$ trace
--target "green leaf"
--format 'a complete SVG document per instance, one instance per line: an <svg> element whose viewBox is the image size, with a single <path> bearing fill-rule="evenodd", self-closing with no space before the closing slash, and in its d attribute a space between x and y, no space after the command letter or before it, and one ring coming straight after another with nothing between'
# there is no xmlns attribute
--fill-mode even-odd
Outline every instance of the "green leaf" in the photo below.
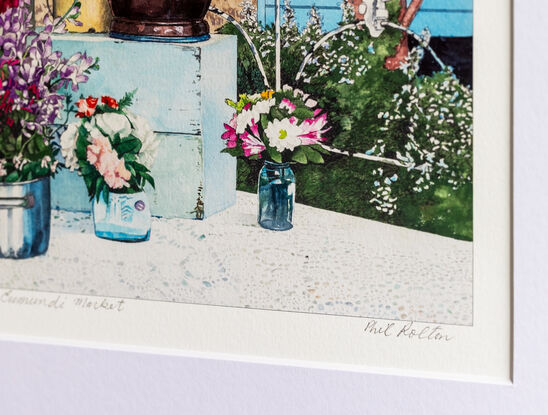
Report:
<svg viewBox="0 0 548 415"><path fill-rule="evenodd" d="M280 152L278 151L273 147L270 147L266 149L270 157L273 161L278 163L282 163L282 156Z"/></svg>
<svg viewBox="0 0 548 415"><path fill-rule="evenodd" d="M20 181L19 178L19 172L17 171L12 171L7 177L6 175L5 182L8 183L12 183Z"/></svg>
<svg viewBox="0 0 548 415"><path fill-rule="evenodd" d="M130 173L132 177L138 176L137 175L135 169L130 165L126 164L126 167Z"/></svg>
<svg viewBox="0 0 548 415"><path fill-rule="evenodd" d="M142 147L142 143L139 139L135 138L130 138L128 139L124 139L119 145L115 147L116 152L121 156L125 155L126 153L137 154L139 154L138 153Z"/></svg>
<svg viewBox="0 0 548 415"><path fill-rule="evenodd" d="M292 156L292 160L299 163L303 164L307 164L308 160L305 152L304 151L302 146L300 146L293 152Z"/></svg>
<svg viewBox="0 0 548 415"><path fill-rule="evenodd" d="M123 109L132 105L134 100L134 97L137 91L137 89L125 94L123 98L118 102L119 110Z"/></svg>
<svg viewBox="0 0 548 415"><path fill-rule="evenodd" d="M89 175L95 172L96 171L95 167L90 164L86 162L87 163L81 163L80 166L80 171L83 176Z"/></svg>
<svg viewBox="0 0 548 415"><path fill-rule="evenodd" d="M228 147L222 150L221 153L225 153L229 154L234 157L243 157L244 155L243 149L239 146L238 146L234 148L228 148Z"/></svg>
<svg viewBox="0 0 548 415"><path fill-rule="evenodd" d="M313 163L319 164L323 164L324 160L320 153L315 150L309 146L303 146L301 147L305 154L308 160Z"/></svg>
<svg viewBox="0 0 548 415"><path fill-rule="evenodd" d="M227 105L235 109L237 108L237 102L236 104L233 100L227 99L225 101Z"/></svg>
<svg viewBox="0 0 548 415"><path fill-rule="evenodd" d="M105 191L105 187L107 187L103 177L99 175L95 183L95 188L96 190L95 195L98 202L100 197ZM107 200L104 201L107 202Z"/></svg>
<svg viewBox="0 0 548 415"><path fill-rule="evenodd" d="M272 107L270 111L271 116L275 119L282 120L286 118L287 118L285 114L282 111L275 107ZM265 128L267 127L262 127Z"/></svg>
<svg viewBox="0 0 548 415"><path fill-rule="evenodd" d="M145 173L149 172L149 169L140 163L136 162L133 162L132 165L136 172L145 172Z"/></svg>
<svg viewBox="0 0 548 415"><path fill-rule="evenodd" d="M149 182L153 189L154 188L155 190L155 182L153 178L147 173L143 173L142 176L145 180Z"/></svg>
<svg viewBox="0 0 548 415"><path fill-rule="evenodd" d="M127 162L135 162L137 160L137 156L135 154L127 153L123 155L124 160Z"/></svg>
<svg viewBox="0 0 548 415"><path fill-rule="evenodd" d="M321 153L326 155L330 155L331 153L331 152L323 147L319 144L317 144L310 146L310 147Z"/></svg>
<svg viewBox="0 0 548 415"><path fill-rule="evenodd" d="M294 111L292 115L296 117L298 119L302 121L303 120L308 119L313 117L314 113L313 111L305 107L299 107Z"/></svg>
<svg viewBox="0 0 548 415"><path fill-rule="evenodd" d="M261 117L261 123L260 121L261 126L263 129L264 131L267 127L269 122L268 118L266 114L262 114Z"/></svg>

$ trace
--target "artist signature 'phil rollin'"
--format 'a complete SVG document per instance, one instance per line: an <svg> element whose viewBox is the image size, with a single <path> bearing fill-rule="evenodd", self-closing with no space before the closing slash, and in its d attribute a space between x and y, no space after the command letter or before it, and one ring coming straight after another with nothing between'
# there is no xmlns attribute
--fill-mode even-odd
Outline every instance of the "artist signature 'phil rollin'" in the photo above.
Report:
<svg viewBox="0 0 548 415"><path fill-rule="evenodd" d="M7 87L1 95L0 100L0 113L10 114L13 110L13 106L14 102L10 95L10 90L13 86L13 79L9 79L8 82ZM21 106L21 110L32 112L31 106L33 105L36 99L40 99L38 89L36 85L29 85L28 90L32 93L31 100L27 106ZM2 69L5 65L14 66L20 63L20 61L15 59L10 59L8 60L2 60L0 63L0 81L3 83L5 80L5 75ZM10 127L14 125L14 120L8 116L6 123L7 123Z"/></svg>
<svg viewBox="0 0 548 415"><path fill-rule="evenodd" d="M369 320L364 328L364 332L368 335L374 335L386 337L405 338L409 340L447 342L451 341L454 338L445 333L443 328L439 325L417 325L414 321L406 322L392 322L379 324L378 320Z"/></svg>

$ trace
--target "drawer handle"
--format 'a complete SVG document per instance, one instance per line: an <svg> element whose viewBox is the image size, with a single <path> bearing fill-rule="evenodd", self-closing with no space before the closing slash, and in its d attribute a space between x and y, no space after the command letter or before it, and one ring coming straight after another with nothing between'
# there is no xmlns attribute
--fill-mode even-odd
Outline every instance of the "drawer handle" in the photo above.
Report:
<svg viewBox="0 0 548 415"><path fill-rule="evenodd" d="M13 209L17 208L32 209L35 205L35 199L32 193L30 193L23 197L0 197L0 209Z"/></svg>

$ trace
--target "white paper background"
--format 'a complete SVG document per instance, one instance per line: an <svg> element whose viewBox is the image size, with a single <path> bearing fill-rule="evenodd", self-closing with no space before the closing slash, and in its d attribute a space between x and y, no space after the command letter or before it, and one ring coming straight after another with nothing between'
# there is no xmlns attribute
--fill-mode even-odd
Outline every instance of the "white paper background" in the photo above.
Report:
<svg viewBox="0 0 548 415"><path fill-rule="evenodd" d="M548 343L548 336L544 323L548 309L544 293L548 293L547 268L543 261L547 251L545 210L548 206L548 192L544 181L545 163L542 156L548 149L545 125L545 97L548 91L545 75L548 58L544 55L548 37L542 28L548 8L541 0L534 0L518 4L516 13L515 162L516 324L515 386L495 386L293 368L70 348L9 343L0 343L0 413L12 414L87 413L112 414L168 413L187 414L316 414L320 413L381 414L424 414L500 413L545 414L547 382L547 359L544 345Z"/></svg>

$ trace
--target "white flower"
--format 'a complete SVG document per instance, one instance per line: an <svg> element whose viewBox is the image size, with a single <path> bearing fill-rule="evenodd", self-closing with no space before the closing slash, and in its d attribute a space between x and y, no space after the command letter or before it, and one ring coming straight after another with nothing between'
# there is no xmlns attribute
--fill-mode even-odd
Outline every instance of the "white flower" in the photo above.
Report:
<svg viewBox="0 0 548 415"><path fill-rule="evenodd" d="M52 161L50 156L45 156L41 161L41 168L47 168L49 167L49 163Z"/></svg>
<svg viewBox="0 0 548 415"><path fill-rule="evenodd" d="M265 134L269 140L269 145L276 148L280 153L287 149L293 151L297 146L301 145L301 140L299 136L302 132L301 128L294 124L288 119L279 120L275 119L274 121L270 122L265 130Z"/></svg>
<svg viewBox="0 0 548 415"><path fill-rule="evenodd" d="M65 166L72 171L78 168L78 159L76 155L76 144L78 137L78 125L73 123L69 125L60 138L61 149L61 153L65 160Z"/></svg>
<svg viewBox="0 0 548 415"><path fill-rule="evenodd" d="M20 155L14 157L12 161L16 170L22 170L22 169L29 161L28 159L24 159L22 154L18 154Z"/></svg>
<svg viewBox="0 0 548 415"><path fill-rule="evenodd" d="M261 114L265 114L269 113L271 108L275 105L275 101L274 97L269 99L260 101L253 105L248 109L244 109L238 116L236 121L237 123L236 134L242 134L248 126L249 126L254 122L258 124L260 122Z"/></svg>
<svg viewBox="0 0 548 415"><path fill-rule="evenodd" d="M275 105L275 100L274 98L270 98L270 99L257 102L252 108L252 111L256 114L261 115L259 114L269 113L270 109ZM257 124L259 122L260 116L255 120Z"/></svg>
<svg viewBox="0 0 548 415"><path fill-rule="evenodd" d="M305 104L308 108L312 108L316 107L317 103L318 102L312 99L307 99L305 103Z"/></svg>
<svg viewBox="0 0 548 415"><path fill-rule="evenodd" d="M5 166L6 160L4 159L0 159L0 177L3 177L7 175L7 169L6 171Z"/></svg>
<svg viewBox="0 0 548 415"><path fill-rule="evenodd" d="M251 110L247 110L243 110L240 114L239 113L236 119L236 132L239 136L241 134L245 131L248 126L252 124L252 120L255 116Z"/></svg>
<svg viewBox="0 0 548 415"><path fill-rule="evenodd" d="M152 167L158 151L158 147L160 142L156 135L153 131L146 119L138 115L128 112L127 115L133 127L131 134L137 138L142 142L142 147L138 155L139 162L149 169Z"/></svg>
<svg viewBox="0 0 548 415"><path fill-rule="evenodd" d="M130 122L126 116L121 114L115 113L103 113L105 114L100 114L94 117L95 119L96 126L101 130L109 137L113 138L117 134L119 134L121 138L127 137L132 131Z"/></svg>

